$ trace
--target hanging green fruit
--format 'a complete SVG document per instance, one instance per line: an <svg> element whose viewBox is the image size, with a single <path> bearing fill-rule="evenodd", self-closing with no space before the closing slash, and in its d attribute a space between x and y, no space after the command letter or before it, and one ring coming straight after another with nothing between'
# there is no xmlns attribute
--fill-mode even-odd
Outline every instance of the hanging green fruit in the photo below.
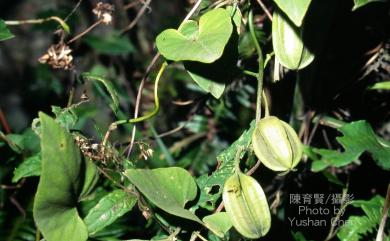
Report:
<svg viewBox="0 0 390 241"><path fill-rule="evenodd" d="M301 69L309 65L314 59L314 55L304 44L302 38L304 26L299 27L299 28L292 23L285 14L278 9L276 9L273 14L272 31L273 48L275 53L276 57L283 66L289 69L296 70Z"/></svg>
<svg viewBox="0 0 390 241"><path fill-rule="evenodd" d="M225 181L223 192L223 200L225 207L225 209L235 229L242 235L247 238L255 239L264 236L269 231L271 224L271 218L267 199L262 188L256 180L252 177L244 174L239 170Z"/></svg>
<svg viewBox="0 0 390 241"><path fill-rule="evenodd" d="M294 168L299 162L302 156L302 145L295 131L285 122L273 116L269 116L262 119L257 123L252 136L252 146L256 155L263 164L270 169L276 171L288 171Z"/></svg>

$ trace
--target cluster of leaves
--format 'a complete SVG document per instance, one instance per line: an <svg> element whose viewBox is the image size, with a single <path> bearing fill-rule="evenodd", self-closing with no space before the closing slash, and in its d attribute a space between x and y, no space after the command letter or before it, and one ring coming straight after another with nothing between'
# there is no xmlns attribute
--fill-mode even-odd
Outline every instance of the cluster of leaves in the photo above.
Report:
<svg viewBox="0 0 390 241"><path fill-rule="evenodd" d="M259 80L272 55L276 55L272 65L281 64L284 68L297 71L311 64L316 57L315 52L308 48L303 40L303 29L311 25L304 20L312 1L308 0L291 1L273 0L274 10L271 36L273 43L265 62L257 41L265 45L267 32L252 22L253 3L247 2L240 5L230 1L221 1L226 8L213 8L212 1L204 1L194 20L183 21L177 29L168 29L161 32L155 40L157 50L165 59L156 77L154 94L146 87L147 97L154 98L155 109L143 118L128 119L126 104L138 105L122 90L121 82L111 81L109 77L120 78L115 69L98 64L78 76L75 82L88 95L76 103L72 102L75 89L71 87L70 102L66 107L52 106L52 117L42 112L22 134L1 134L0 148L11 149L18 164L12 175L12 182L18 185L39 176L39 183L25 206L27 210L25 222L21 226L17 221L5 224L5 220L12 215L0 210L0 225L13 227L11 231L0 235L4 240L39 240L41 233L47 241L76 240L121 240L138 237L154 240L194 240L198 238L212 240L237 240L242 237L234 230L227 214L219 209L224 182L233 174L238 161L242 160L243 169L248 170L254 165L255 159L251 147L251 138L254 127L253 98L255 92L252 84L243 83L246 73ZM322 172L331 183L344 184L332 170L358 165L363 153L369 153L374 162L384 171L390 171L390 142L378 136L369 123L364 120L347 123L333 120L339 124L333 127L343 135L336 138L338 146L345 150L326 149L305 145L305 154L310 160L311 173ZM160 88L160 92L178 97L194 96L200 100L181 126L185 133L167 141L156 131L165 118L179 122L177 116L169 117L169 108L157 117L155 123L151 119L159 109L158 82L168 63L167 72L176 79L184 79L186 86L177 91L171 85ZM363 216L349 216L349 225L342 226L337 233L339 240L360 240L375 232L381 221L383 204L389 201L378 195L370 200L356 200L348 204L365 211ZM104 37L97 35L88 35L81 40L98 54L112 56L121 56L138 51L128 39L113 33ZM130 152L126 146L129 134L115 136L116 141L109 141L110 133L124 123L128 134L139 120L147 120L144 130L135 134L136 143L130 138L137 150ZM6 21L0 20L0 42L16 37L8 29ZM113 120L100 121L109 111L99 105L100 97L111 106ZM257 55L259 62L258 74L244 69L253 67L253 57ZM373 1L355 0L354 11ZM292 232L291 239L306 240L302 232ZM374 85L371 89L385 89L389 86L384 83ZM283 208L279 208L277 218L282 220ZM236 124L237 132L233 133L229 123ZM60 22L60 26L69 32L68 24ZM268 186L270 191L277 192L271 181ZM286 47L286 42L294 42L292 50ZM331 123L330 117L316 120ZM91 134L89 138L82 135L83 131ZM87 127L95 121L95 129ZM3 197L7 194L1 188L0 193ZM223 137L227 132L231 138ZM292 112L292 119L298 119ZM103 128L108 130L104 136Z"/></svg>

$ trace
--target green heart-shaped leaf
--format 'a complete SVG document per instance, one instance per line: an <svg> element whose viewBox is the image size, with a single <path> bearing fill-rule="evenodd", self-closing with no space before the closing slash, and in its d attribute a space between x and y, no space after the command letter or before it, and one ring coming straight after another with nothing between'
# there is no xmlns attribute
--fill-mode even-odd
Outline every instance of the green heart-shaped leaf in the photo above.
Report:
<svg viewBox="0 0 390 241"><path fill-rule="evenodd" d="M199 19L199 27L196 22L191 20L183 23L178 30L172 29L168 29L164 31L157 36L156 42L158 50L167 60L180 61L186 60L191 61L196 61L206 63L211 63L220 58L226 45L228 42L233 29L230 13L228 10L219 8L210 11L205 14Z"/></svg>
<svg viewBox="0 0 390 241"><path fill-rule="evenodd" d="M225 48L222 56L216 61L210 64L203 63L190 61L184 61L184 66L188 73L195 82L204 90L212 95L216 98L220 98L223 93L225 88L225 84L232 79L237 69L236 65L238 57L238 35L235 31L230 38L228 43Z"/></svg>

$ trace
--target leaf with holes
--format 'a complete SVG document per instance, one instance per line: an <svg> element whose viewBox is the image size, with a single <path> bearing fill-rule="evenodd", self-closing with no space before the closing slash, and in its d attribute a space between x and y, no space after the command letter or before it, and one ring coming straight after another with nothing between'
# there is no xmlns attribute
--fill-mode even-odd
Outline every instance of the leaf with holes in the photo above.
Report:
<svg viewBox="0 0 390 241"><path fill-rule="evenodd" d="M185 22L180 26L178 30L174 29L168 29L164 31L157 36L156 43L158 50L166 59L174 61L181 61L185 60L192 61L196 61L204 63L211 63L220 58L226 45L227 44L232 33L233 27L230 12L224 9L218 8L213 10L209 11L200 18L199 23L191 20Z"/></svg>
<svg viewBox="0 0 390 241"><path fill-rule="evenodd" d="M79 151L71 135L52 118L41 112L39 115L42 131L41 138L42 160L42 170L37 192L35 197L33 209L34 219L38 227L47 241L85 241L88 237L88 233L87 228L78 213L76 206L83 182L81 170L83 165Z"/></svg>
<svg viewBox="0 0 390 241"><path fill-rule="evenodd" d="M195 221L202 224L202 222L195 214L184 208L185 204L195 198L197 194L197 188L196 183L190 174L185 169L176 167L171 167L169 168L159 168L151 170L147 169L129 169L125 171L125 174L129 179L137 188L140 192L154 204L163 210L171 214L187 219Z"/></svg>
<svg viewBox="0 0 390 241"><path fill-rule="evenodd" d="M210 176L206 174L201 176L197 179L197 183L200 189L200 195L199 199L197 203L193 208L195 210L200 207L206 208L210 210L214 210L216 202L221 198L223 186L227 178L231 176L234 172L235 164L234 160L239 149L243 149L240 155L240 159L244 156L246 152L250 150L251 139L255 124L253 120L248 130L244 131L240 137L231 145L217 156L217 159L220 163L220 167ZM213 189L218 189L214 193Z"/></svg>

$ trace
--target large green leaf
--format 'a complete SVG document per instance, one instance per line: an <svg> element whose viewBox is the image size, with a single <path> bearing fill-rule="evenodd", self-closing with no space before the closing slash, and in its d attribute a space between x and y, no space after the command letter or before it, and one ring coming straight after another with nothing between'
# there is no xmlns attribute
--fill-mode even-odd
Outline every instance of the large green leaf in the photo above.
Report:
<svg viewBox="0 0 390 241"><path fill-rule="evenodd" d="M320 171L329 166L341 167L349 164L359 158L362 153L366 151L370 153L378 165L384 169L389 170L390 168L390 142L384 140L376 136L375 133L368 122L362 120L360 121L352 122L337 129L344 135L341 137L336 137L337 141L341 144L344 149L344 153L336 150L312 148L313 152L319 155L318 160L314 160L312 164L312 171Z"/></svg>
<svg viewBox="0 0 390 241"><path fill-rule="evenodd" d="M164 31L157 36L156 43L159 52L167 59L175 61L181 61L185 60L192 61L196 61L206 63L211 63L220 58L232 32L233 28L230 12L224 9L219 8L209 11L200 18L198 27L197 22L190 20L185 22L180 26L179 30L172 29L168 29Z"/></svg>
<svg viewBox="0 0 390 241"><path fill-rule="evenodd" d="M127 193L121 190L115 190L105 196L90 210L88 214L84 219L84 221L88 228L89 233L93 234L97 232L112 223L127 212L131 210L136 203L137 200L135 196Z"/></svg>
<svg viewBox="0 0 390 241"><path fill-rule="evenodd" d="M355 207L360 208L364 211L365 215L363 216L350 216L344 225L340 227L340 228L337 234L338 238L342 241L354 241L363 240L362 237L363 236L374 231L379 224L382 216L382 212L384 204L384 198L380 196L376 196L369 200L360 200L352 201L351 205Z"/></svg>
<svg viewBox="0 0 390 241"><path fill-rule="evenodd" d="M354 5L352 11L353 9L353 11L370 3L377 2L386 2L386 0L354 0Z"/></svg>
<svg viewBox="0 0 390 241"><path fill-rule="evenodd" d="M308 9L311 2L311 0L293 0L295 1L287 0L274 0L278 6L293 22L296 26L301 26L304 17Z"/></svg>
<svg viewBox="0 0 390 241"><path fill-rule="evenodd" d="M88 237L88 233L87 228L78 214L76 206L83 182L81 170L82 164L80 153L71 135L64 130L55 120L43 113L39 113L42 131L41 138L42 162L42 168L40 180L34 202L33 213L35 222L47 241L85 241Z"/></svg>
<svg viewBox="0 0 390 241"><path fill-rule="evenodd" d="M85 80L93 81L97 81L103 84L110 95L113 102L111 106L111 107L115 113L118 109L119 105L119 99L118 94L113 85L110 81L103 76L98 75L91 73L83 73L82 76Z"/></svg>
<svg viewBox="0 0 390 241"><path fill-rule="evenodd" d="M10 39L14 37L14 35L10 32L5 23L4 20L0 19L0 41L2 41Z"/></svg>
<svg viewBox="0 0 390 241"><path fill-rule="evenodd" d="M195 215L184 207L187 202L192 200L196 197L197 191L197 187L193 178L185 169L177 167L171 167L169 168L160 168L151 170L147 169L130 169L126 170L125 174L141 193L147 197L151 202L163 210L171 214L198 222L202 224L202 221Z"/></svg>
<svg viewBox="0 0 390 241"><path fill-rule="evenodd" d="M206 174L201 176L197 179L197 183L200 189L200 195L199 199L197 203L193 208L194 209L201 207L207 208L214 211L216 202L220 199L222 192L223 187L225 180L229 177L234 173L235 163L235 159L238 151L243 150L240 154L241 159L245 154L250 149L251 139L254 128L254 120L251 124L249 129L243 132L241 136L230 146L225 150L218 155L217 159L220 163L219 168L210 176Z"/></svg>

